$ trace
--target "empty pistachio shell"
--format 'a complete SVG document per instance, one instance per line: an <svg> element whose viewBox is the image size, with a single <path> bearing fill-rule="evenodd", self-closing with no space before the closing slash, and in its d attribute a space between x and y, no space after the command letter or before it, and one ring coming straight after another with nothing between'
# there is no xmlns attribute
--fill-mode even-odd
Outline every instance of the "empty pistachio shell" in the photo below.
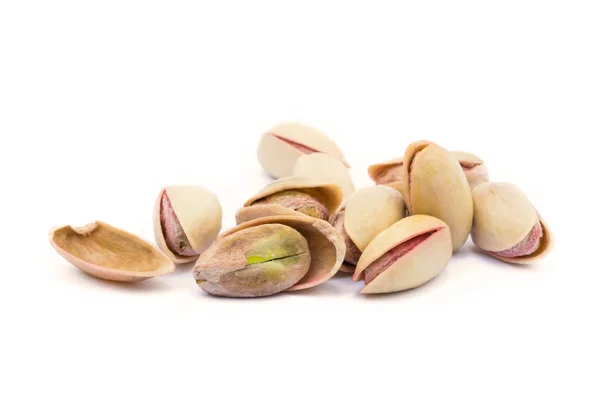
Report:
<svg viewBox="0 0 600 400"><path fill-rule="evenodd" d="M330 182L334 183L340 186L344 199L355 191L355 187L350 176L348 168L340 161L331 155L323 153L313 153L300 156L293 167L292 176L297 176L314 179L319 181Z"/></svg>
<svg viewBox="0 0 600 400"><path fill-rule="evenodd" d="M281 215L254 219L239 225L223 233L212 246L199 257L193 271L194 276L199 286L204 290L212 294L235 297L263 296L285 290L292 291L313 287L326 281L338 271L344 258L345 250L343 240L331 225L324 221L305 216ZM297 276L304 269L296 259L291 259L277 266L277 271L284 271L278 274L267 271L267 275L274 279L269 280L264 271L256 271L260 266L253 265L279 258L285 259L297 253L302 260L310 260L308 270L296 281ZM308 253L301 243L294 231L304 238L308 247ZM282 230L281 225L291 229ZM291 268L294 272L284 272ZM250 266L249 272L243 272ZM257 287L256 291L249 286Z"/></svg>
<svg viewBox="0 0 600 400"><path fill-rule="evenodd" d="M353 272L362 252L376 235L397 221L405 217L405 205L401 194L396 190L390 187L381 185L371 187L361 188L351 195L338 209L330 219L330 223L341 233L345 240L347 251L344 263L341 270L345 272Z"/></svg>
<svg viewBox="0 0 600 400"><path fill-rule="evenodd" d="M74 227L67 225L52 229L49 234L49 241L53 248L64 258L78 268L91 275L104 279L116 281L139 281L170 273L175 269L174 264L167 257L151 244L137 236L100 221L96 221L81 227Z"/></svg>
<svg viewBox="0 0 600 400"><path fill-rule="evenodd" d="M473 191L474 215L472 238L475 245L495 257L508 262L522 264L529 264L542 259L550 252L553 246L553 236L546 224L541 218L533 205L519 188L509 183L488 182L478 185Z"/></svg>
<svg viewBox="0 0 600 400"><path fill-rule="evenodd" d="M473 215L473 202L468 182L458 161L444 148L434 143L426 141L419 141L412 144L407 148L402 169L402 193L410 214L425 214L441 219L449 226L451 232L453 247L453 251L458 251L466 241L471 230Z"/></svg>
<svg viewBox="0 0 600 400"><path fill-rule="evenodd" d="M293 167L297 159L302 155L316 152L329 154L338 159L347 166L349 166L342 152L334 142L321 131L312 127L302 124L294 122L290 122L277 125L273 127L261 137L259 144L257 153L258 159L263 168L273 177L278 178L291 175Z"/></svg>
<svg viewBox="0 0 600 400"><path fill-rule="evenodd" d="M401 157L368 166L368 173L372 180L377 184L386 185L401 191L402 181L402 173L403 157ZM487 168L482 159L471 153L460 151L450 151L450 154L458 161L462 168L471 189L481 183L489 180L488 172Z"/></svg>
<svg viewBox="0 0 600 400"><path fill-rule="evenodd" d="M185 185L173 185L162 189L157 198L154 211L154 229L155 239L160 249L176 263L183 263L193 261L213 242L221 230L222 220L222 210L219 200L216 195L207 189L199 186Z"/></svg>
<svg viewBox="0 0 600 400"><path fill-rule="evenodd" d="M471 153L460 151L451 151L450 153L454 158L458 160L461 166L469 184L471 190L481 183L489 181L489 177L487 167L482 159Z"/></svg>
<svg viewBox="0 0 600 400"><path fill-rule="evenodd" d="M239 224L257 216L284 215L306 215L316 218L327 220L330 214L336 210L342 200L342 190L337 184L300 177L290 176L273 181L259 192L244 203L244 207L238 210L235 221Z"/></svg>
<svg viewBox="0 0 600 400"><path fill-rule="evenodd" d="M394 292L417 287L436 277L447 265L452 255L452 245L449 227L442 220L426 215L413 215L400 220L378 234L369 244L362 253L353 276L354 281L365 280L365 286L360 292L365 294Z"/></svg>

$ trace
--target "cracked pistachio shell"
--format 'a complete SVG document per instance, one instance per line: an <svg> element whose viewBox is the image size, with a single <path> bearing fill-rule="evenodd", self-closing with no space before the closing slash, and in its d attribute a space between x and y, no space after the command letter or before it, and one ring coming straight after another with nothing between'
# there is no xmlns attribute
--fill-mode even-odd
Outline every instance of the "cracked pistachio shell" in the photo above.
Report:
<svg viewBox="0 0 600 400"><path fill-rule="evenodd" d="M242 207L236 213L236 223L238 224L260 217L278 215L285 215L306 216L301 213L277 204L265 204L251 205L255 202L268 196L288 190L298 190L306 193L313 197L323 204L327 209L331 213L335 211L342 201L342 189L336 184L329 182L318 181L313 179L294 176L288 176L274 181L269 184L260 191L245 202Z"/></svg>
<svg viewBox="0 0 600 400"><path fill-rule="evenodd" d="M205 291L214 295L230 297L257 297L271 295L288 289L305 276L308 271L311 261L311 256L307 240L296 230L286 225L274 223L245 228L224 237L217 241L206 251L198 259L194 268L194 276L198 285Z"/></svg>
<svg viewBox="0 0 600 400"><path fill-rule="evenodd" d="M310 255L310 266L305 275L296 283L285 290L294 291L314 287L326 281L336 274L342 263L346 251L343 239L328 222L314 218L305 216L279 215L253 219L237 226L221 234L215 243L198 260L194 269L194 276L201 281L203 275L199 274L204 264L216 251L223 241L237 233L253 227L275 224L285 225L297 231L306 239Z"/></svg>
<svg viewBox="0 0 600 400"><path fill-rule="evenodd" d="M402 180L402 173L403 157L399 157L368 166L368 173L371 179L378 185L387 185L401 192Z"/></svg>
<svg viewBox="0 0 600 400"><path fill-rule="evenodd" d="M454 158L458 160L467 179L470 189L472 190L481 183L489 181L488 169L482 159L472 153L461 151L450 151L450 153Z"/></svg>
<svg viewBox="0 0 600 400"><path fill-rule="evenodd" d="M361 188L351 195L339 208L338 212L343 211L343 226L345 233L358 249L362 252L373 239L379 233L401 219L405 217L405 205L401 194L396 190L390 187L382 185L377 186ZM355 266L348 263L344 263L341 270L345 272L353 272ZM336 215L333 215L330 220L331 224L335 220Z"/></svg>
<svg viewBox="0 0 600 400"><path fill-rule="evenodd" d="M452 245L449 227L442 221L434 217L423 215L413 215L400 220L378 234L368 245L360 258L353 276L353 280L357 281L365 279L367 275L372 275L370 280L360 292L364 294L396 292L420 286L437 276L444 270L452 255ZM370 268L376 269L370 272Z"/></svg>
<svg viewBox="0 0 600 400"><path fill-rule="evenodd" d="M212 192L204 187L192 185L172 185L162 189L156 199L153 218L154 224L154 234L158 247L171 259L176 263L183 263L196 260L200 254L213 243L222 228L222 208L218 197Z"/></svg>
<svg viewBox="0 0 600 400"><path fill-rule="evenodd" d="M328 154L322 153L313 153L300 156L296 162L291 175L313 179L320 181L335 183L342 189L342 195L344 199L355 191L355 187L350 175L348 168L340 161L336 158Z"/></svg>
<svg viewBox="0 0 600 400"><path fill-rule="evenodd" d="M553 249L554 239L552 233L533 205L522 191L515 185L503 182L487 182L479 185L473 190L474 216L472 235L472 239L475 245L489 254L503 261L520 264L531 264L544 258ZM542 233L537 250L531 254L517 257L508 257L494 254L509 249L523 241L530 233L539 220L541 227Z"/></svg>
<svg viewBox="0 0 600 400"><path fill-rule="evenodd" d="M150 243L135 235L112 226L101 221L96 221L81 227L74 227L67 225L52 229L49 234L49 242L59 255L81 270L93 276L107 280L129 282L141 281L173 272L175 267L172 261Z"/></svg>
<svg viewBox="0 0 600 400"><path fill-rule="evenodd" d="M262 135L258 147L257 154L259 162L264 169L273 177L278 178L291 175L296 160L303 154L320 153L326 153L340 160L344 165L349 166L342 152L335 142L328 137L321 131L313 127L295 122L288 122L286 123L278 124Z"/></svg>
<svg viewBox="0 0 600 400"><path fill-rule="evenodd" d="M453 251L458 251L466 241L471 230L473 215L473 201L467 179L458 161L444 148L434 143L426 141L419 141L413 143L407 148L402 169L402 193L410 215L421 214L429 215L441 219L449 226L452 238Z"/></svg>

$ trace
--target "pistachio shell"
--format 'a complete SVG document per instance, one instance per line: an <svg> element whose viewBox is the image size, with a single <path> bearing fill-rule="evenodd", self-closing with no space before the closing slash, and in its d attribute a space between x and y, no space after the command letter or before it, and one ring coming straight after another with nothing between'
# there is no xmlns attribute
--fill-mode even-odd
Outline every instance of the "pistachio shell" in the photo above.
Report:
<svg viewBox="0 0 600 400"><path fill-rule="evenodd" d="M468 181L470 189L472 190L481 183L489 181L489 177L487 167L481 158L471 153L462 151L451 151L450 153L454 158L458 160Z"/></svg>
<svg viewBox="0 0 600 400"><path fill-rule="evenodd" d="M400 191L401 186L403 157L399 157L368 166L368 173L371 179L378 185L388 185Z"/></svg>
<svg viewBox="0 0 600 400"><path fill-rule="evenodd" d="M256 194L246 201L243 208L239 210L236 215L236 220L237 224L247 221L249 215L254 215L254 211L243 210L246 208L258 208L262 210L261 216L272 215L305 215L277 204L266 204L254 205L252 204L266 197L288 190L298 190L308 194L324 205L330 213L335 211L342 201L342 192L340 187L336 184L328 182L319 181L303 177L289 176L273 181Z"/></svg>
<svg viewBox="0 0 600 400"><path fill-rule="evenodd" d="M250 297L267 296L280 292L289 288L305 276L311 263L311 258L307 240L297 231L289 226L275 223L249 227L221 238L217 241L199 257L194 268L194 276L199 286L207 292L215 295L231 297Z"/></svg>
<svg viewBox="0 0 600 400"><path fill-rule="evenodd" d="M156 199L154 211L154 231L155 239L160 249L171 259L176 263L183 263L196 260L200 254L213 243L222 228L222 209L218 197L211 191L200 186L188 185L172 185L162 189ZM181 246L176 249L173 242L178 242Z"/></svg>
<svg viewBox="0 0 600 400"><path fill-rule="evenodd" d="M326 153L312 153L300 156L297 160L292 171L292 175L313 179L318 181L329 182L336 184L342 189L343 199L355 191L355 187L350 176L348 168L340 161L336 158Z"/></svg>
<svg viewBox="0 0 600 400"><path fill-rule="evenodd" d="M441 219L449 226L451 232L453 247L453 251L458 251L466 241L471 230L473 215L473 203L470 189L464 173L458 161L444 148L434 143L426 141L419 141L412 144L407 148L402 169L403 177L402 193L410 214L425 214Z"/></svg>
<svg viewBox="0 0 600 400"><path fill-rule="evenodd" d="M317 152L330 154L339 160L347 166L349 166L341 150L332 140L319 130L313 127L295 122L288 122L277 125L273 127L261 137L257 152L258 159L263 168L273 177L278 178L291 175L293 167L296 161L301 155L313 153Z"/></svg>
<svg viewBox="0 0 600 400"><path fill-rule="evenodd" d="M225 238L235 233L251 227L269 224L280 224L288 226L296 230L307 240L310 252L311 261L309 270L301 280L287 290L292 291L309 288L320 284L326 281L336 274L342 263L346 251L343 239L339 234L328 222L314 218L301 215L277 215L249 220L221 234L216 243Z"/></svg>
<svg viewBox="0 0 600 400"><path fill-rule="evenodd" d="M400 220L378 234L365 249L356 267L353 277L353 281L369 280L360 292L364 294L394 292L418 287L437 276L446 266L452 256L452 245L449 227L442 220L426 215L413 215Z"/></svg>
<svg viewBox="0 0 600 400"><path fill-rule="evenodd" d="M474 244L491 255L508 262L522 264L529 264L542 259L550 252L553 247L554 238L547 225L526 196L518 187L512 184L503 182L488 182L479 184L473 191L474 215L472 237ZM512 248L527 239L530 234L538 223L541 224L541 235L537 249L530 254L513 257L509 257L498 254Z"/></svg>
<svg viewBox="0 0 600 400"><path fill-rule="evenodd" d="M112 226L101 221L96 221L81 227L74 227L67 225L52 229L49 234L49 241L53 248L64 258L76 267L89 274L107 280L130 282L145 280L153 277L171 273L175 268L174 264L162 253L150 243L135 235Z"/></svg>

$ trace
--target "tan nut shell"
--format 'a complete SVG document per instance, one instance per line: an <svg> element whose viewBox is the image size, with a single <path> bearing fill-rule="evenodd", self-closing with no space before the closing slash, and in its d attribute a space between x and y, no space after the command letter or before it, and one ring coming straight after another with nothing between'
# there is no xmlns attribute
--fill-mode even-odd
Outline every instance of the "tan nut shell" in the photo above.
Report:
<svg viewBox="0 0 600 400"><path fill-rule="evenodd" d="M471 153L462 151L450 151L450 153L454 158L458 160L461 165L470 187L472 190L481 183L489 181L488 169L483 160L477 156ZM476 164L471 168L464 168L467 163Z"/></svg>
<svg viewBox="0 0 600 400"><path fill-rule="evenodd" d="M355 191L355 187L350 176L348 168L340 161L331 155L323 153L313 153L300 156L293 167L292 175L302 177L313 179L320 181L329 182L339 185L342 190L342 196L345 198Z"/></svg>
<svg viewBox="0 0 600 400"><path fill-rule="evenodd" d="M239 209L236 213L236 223L239 224L258 217L278 215L292 215L301 216L305 215L277 204L262 204L251 206L254 202L267 196L287 190L300 190L309 194L321 202L332 214L342 202L342 189L336 184L302 177L288 176L274 181L269 184L260 191L245 202L244 207Z"/></svg>
<svg viewBox="0 0 600 400"><path fill-rule="evenodd" d="M398 259L388 268L382 272L360 291L365 294L394 292L418 287L440 274L448 263L452 255L452 245L449 227L442 220L426 215L413 215L400 220L378 234L365 249L356 267L353 277L354 282L364 279L364 270L391 249L404 242L423 233L435 231L430 237L403 256Z"/></svg>
<svg viewBox="0 0 600 400"><path fill-rule="evenodd" d="M189 185L171 185L162 189L156 199L153 218L155 239L159 248L171 259L176 263L184 263L196 260L200 254L214 242L222 227L222 208L218 197L211 191L201 186ZM199 255L187 257L175 254L167 247L160 221L160 207L162 195L166 191L169 198L171 205L192 248Z"/></svg>
<svg viewBox="0 0 600 400"><path fill-rule="evenodd" d="M376 184L385 185L393 188L401 192L401 187L402 183L401 178L401 171L403 163L403 157L399 157L381 162L382 163L373 164L368 167L368 173L370 177ZM393 172L398 175L398 179L394 181L387 182L381 177L389 172Z"/></svg>
<svg viewBox="0 0 600 400"><path fill-rule="evenodd" d="M274 136L276 135L313 149L318 152L330 154L338 159L347 166L349 166L342 152L335 142L328 137L321 131L313 127L295 122L288 122L277 125L273 127L261 137L258 147L257 154L259 162L266 171L273 177L278 178L291 175L293 167L296 161L301 155L307 154Z"/></svg>
<svg viewBox="0 0 600 400"><path fill-rule="evenodd" d="M474 206L474 219L472 233L472 239L475 245L495 257L511 263L529 264L544 258L553 248L554 238L550 230L533 205L522 191L515 185L503 182L487 182L479 185L472 191ZM531 255L519 257L504 257L492 253L506 250L521 242L532 230L539 218L543 233L538 250Z"/></svg>
<svg viewBox="0 0 600 400"><path fill-rule="evenodd" d="M234 233L253 226L276 223L286 225L296 230L306 238L310 250L311 262L310 267L306 275L297 283L286 290L291 291L304 289L316 286L326 281L336 274L340 267L345 256L346 249L343 239L333 227L328 222L303 215L279 215L253 219L243 223L221 234L217 241Z"/></svg>
<svg viewBox="0 0 600 400"><path fill-rule="evenodd" d="M115 281L134 282L148 279L173 272L175 268L174 263L150 243L135 235L112 226L101 221L96 221L81 227L74 227L67 225L52 229L49 233L49 241L52 246L62 257L81 270L95 277Z"/></svg>
<svg viewBox="0 0 600 400"><path fill-rule="evenodd" d="M419 141L413 143L407 148L402 169L402 192L410 215L421 214L429 215L440 219L448 225L452 234L453 251L458 251L466 241L471 230L473 215L473 201L467 179L458 161L444 148L434 143L427 141Z"/></svg>

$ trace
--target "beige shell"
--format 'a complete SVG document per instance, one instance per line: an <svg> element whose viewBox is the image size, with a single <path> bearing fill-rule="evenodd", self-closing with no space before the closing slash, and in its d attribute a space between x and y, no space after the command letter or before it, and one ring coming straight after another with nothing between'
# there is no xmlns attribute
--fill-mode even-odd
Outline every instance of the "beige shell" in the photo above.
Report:
<svg viewBox="0 0 600 400"><path fill-rule="evenodd" d="M96 277L108 280L117 281L132 282L144 280L173 272L175 268L174 263L150 243L135 235L112 226L101 221L96 221L81 227L74 227L67 225L52 229L49 233L49 241L53 248L64 258L76 267L85 272Z"/></svg>
<svg viewBox="0 0 600 400"><path fill-rule="evenodd" d="M293 167L296 161L301 155L317 152L330 154L339 160L347 166L349 165L337 144L318 129L310 126L295 122L289 122L278 124L262 135L258 147L257 154L259 162L266 171L273 177L278 178L291 175Z"/></svg>
<svg viewBox="0 0 600 400"><path fill-rule="evenodd" d="M481 183L489 181L489 176L487 167L482 159L472 153L461 151L450 151L450 153L454 158L458 160L467 179L470 189L472 190Z"/></svg>
<svg viewBox="0 0 600 400"><path fill-rule="evenodd" d="M447 265L452 255L452 245L449 227L442 220L426 215L413 215L400 220L378 234L368 245L360 258L353 276L354 281L364 280L368 268L374 266L377 261L387 256L387 267L380 272L360 291L364 294L394 292L418 287L437 276ZM422 240L420 242L399 256L392 253L400 250L400 246L408 245L410 240Z"/></svg>
<svg viewBox="0 0 600 400"><path fill-rule="evenodd" d="M296 230L307 240L311 259L309 270L301 280L287 290L292 291L304 289L316 286L326 281L336 274L343 261L346 249L342 238L328 222L303 215L280 215L253 219L239 225L221 234L213 246L219 246L220 241L235 233L251 227L269 224L280 224L288 226Z"/></svg>
<svg viewBox="0 0 600 400"><path fill-rule="evenodd" d="M503 182L489 182L481 184L473 190L474 218L472 233L472 239L475 245L495 257L508 262L522 264L530 264L545 258L553 248L554 242L554 237L545 222L523 192L515 185ZM533 254L517 257L505 257L493 253L509 249L524 240L540 220L542 231L539 248Z"/></svg>
<svg viewBox="0 0 600 400"><path fill-rule="evenodd" d="M171 259L176 263L184 263L196 260L200 254L214 242L222 227L222 208L218 197L212 192L204 187L193 185L171 185L162 189L156 199L153 218L154 226L154 236L159 248ZM168 247L160 217L162 194L167 194L179 224L195 254L196 255L184 256L176 254Z"/></svg>
<svg viewBox="0 0 600 400"><path fill-rule="evenodd" d="M344 199L355 191L355 187L350 175L348 168L340 161L331 155L324 153L313 153L300 156L296 162L291 175L313 179L319 181L329 182L337 184L342 190L342 195Z"/></svg>
<svg viewBox="0 0 600 400"><path fill-rule="evenodd" d="M239 209L236 213L236 223L239 224L250 220L257 217L280 215L288 215L305 216L303 214L276 204L256 205L252 206L253 203L267 196L287 190L300 190L307 193L323 203L330 213L335 211L342 201L342 189L336 184L302 177L288 176L274 181L269 184L243 204L244 207Z"/></svg>
<svg viewBox="0 0 600 400"><path fill-rule="evenodd" d="M375 186L362 188L358 190L347 199L339 208L338 213L343 207L344 215L344 230L350 239L358 249L362 252L376 235L397 221L405 217L405 205L401 194L392 188L384 185L377 185ZM354 266L345 262L342 266L341 271L346 272L354 272ZM331 216L330 223L334 220L335 215Z"/></svg>
<svg viewBox="0 0 600 400"><path fill-rule="evenodd" d="M407 148L402 169L402 193L410 215L421 214L429 215L440 219L448 225L452 234L453 251L458 251L465 243L471 230L473 215L473 201L467 179L458 161L444 148L434 143L427 141L419 141L413 143Z"/></svg>

